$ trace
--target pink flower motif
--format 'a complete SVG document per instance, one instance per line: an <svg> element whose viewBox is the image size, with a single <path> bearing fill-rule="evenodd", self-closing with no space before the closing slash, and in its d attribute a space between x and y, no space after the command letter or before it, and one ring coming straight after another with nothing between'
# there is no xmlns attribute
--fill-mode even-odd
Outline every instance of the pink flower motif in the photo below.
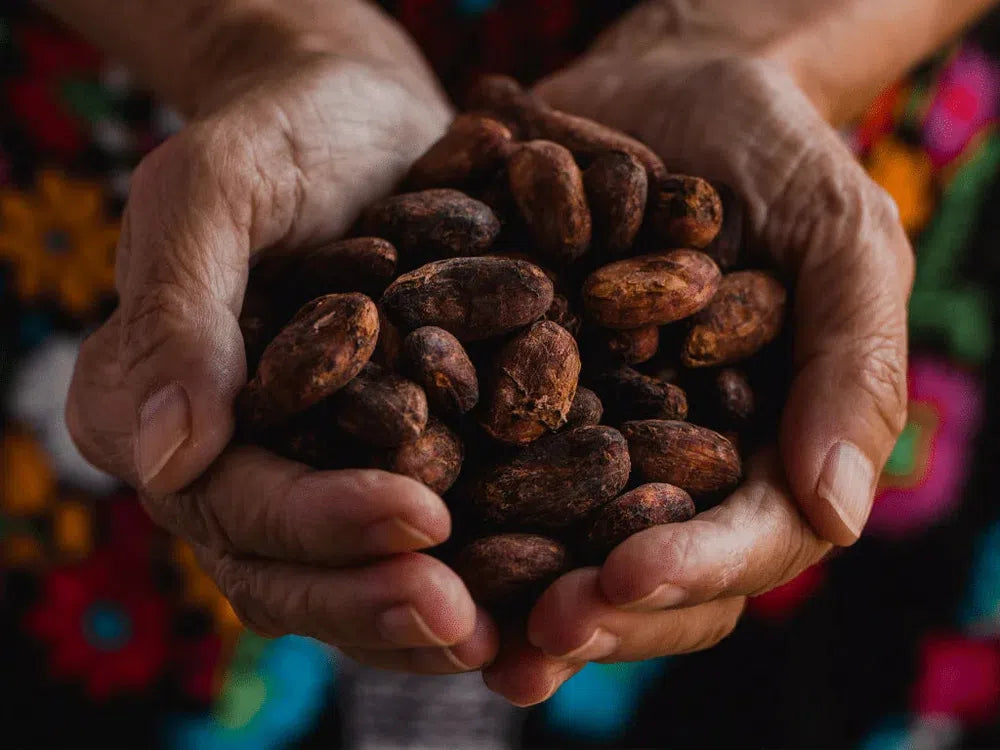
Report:
<svg viewBox="0 0 1000 750"><path fill-rule="evenodd" d="M826 567L822 562L803 571L797 576L784 584L761 595L751 598L748 605L751 612L760 617L771 620L784 620L792 615L821 588L826 578Z"/></svg>
<svg viewBox="0 0 1000 750"><path fill-rule="evenodd" d="M1000 97L1000 69L990 57L976 47L967 46L962 49L941 74L934 99L929 107L924 126L924 145L935 167L939 168L959 156L978 133L995 118Z"/></svg>
<svg viewBox="0 0 1000 750"><path fill-rule="evenodd" d="M1000 646L994 641L968 639L962 636L938 636L929 638L923 643L921 651L921 674L914 691L914 710L922 716L941 715L956 718L971 724L992 721L1000 710Z"/></svg>
<svg viewBox="0 0 1000 750"><path fill-rule="evenodd" d="M941 360L919 357L911 361L909 376L910 407L908 424L884 475L866 531L881 537L901 538L928 528L949 514L961 502L961 489L967 475L970 443L978 431L982 402L981 383L971 373Z"/></svg>

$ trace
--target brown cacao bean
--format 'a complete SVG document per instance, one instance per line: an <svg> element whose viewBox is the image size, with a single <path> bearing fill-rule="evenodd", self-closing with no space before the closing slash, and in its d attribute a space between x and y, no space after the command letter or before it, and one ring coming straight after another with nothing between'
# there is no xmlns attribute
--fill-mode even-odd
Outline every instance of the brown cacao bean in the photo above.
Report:
<svg viewBox="0 0 1000 750"><path fill-rule="evenodd" d="M476 341L508 333L539 319L551 305L553 293L552 283L541 269L529 263L493 257L451 259L434 262L398 277L384 293L382 303L393 322L407 330L432 325L447 330L463 342Z"/></svg>
<svg viewBox="0 0 1000 750"><path fill-rule="evenodd" d="M433 189L389 197L377 203L366 212L364 225L368 233L388 239L398 250L404 263L409 267L435 259L480 255L488 250L500 231L500 222L491 209L485 204L459 191L451 189Z"/></svg>
<svg viewBox="0 0 1000 750"><path fill-rule="evenodd" d="M658 183L651 192L649 212L650 222L658 238L670 247L699 249L707 247L718 236L723 220L723 211L721 199L712 185L700 178L681 175L671 175Z"/></svg>
<svg viewBox="0 0 1000 750"><path fill-rule="evenodd" d="M719 372L715 379L715 386L718 396L719 406L722 418L731 423L742 423L751 417L755 410L755 399L753 390L745 374L739 370L728 368Z"/></svg>
<svg viewBox="0 0 1000 750"><path fill-rule="evenodd" d="M379 453L374 457L373 465L391 472L408 476L424 484L439 495L446 492L453 486L461 471L464 457L463 445L459 437L439 420L431 417L421 435L393 449Z"/></svg>
<svg viewBox="0 0 1000 750"><path fill-rule="evenodd" d="M600 268L589 276L583 286L583 303L588 314L601 326L616 329L632 329L650 325L663 325L692 315L709 303L719 285L720 275L718 267L707 255L694 250L678 250L670 253L645 255L616 262Z"/></svg>
<svg viewBox="0 0 1000 750"><path fill-rule="evenodd" d="M388 373L374 363L369 363L358 375L338 392L332 405L335 422L340 430L363 442L376 446L393 447L415 439L422 434L428 419L428 407L426 397L419 385L393 373Z"/></svg>
<svg viewBox="0 0 1000 750"><path fill-rule="evenodd" d="M511 461L488 470L471 488L471 500L486 520L498 525L517 524L527 527L557 529L569 526L618 494L627 482L630 470L629 454L622 434L608 426L585 427L544 437L529 445Z"/></svg>
<svg viewBox="0 0 1000 750"><path fill-rule="evenodd" d="M688 404L685 391L678 386L641 373L630 367L624 366L598 374L592 378L592 384L606 406L606 419L614 425L631 420L651 419L684 420L688 413Z"/></svg>
<svg viewBox="0 0 1000 750"><path fill-rule="evenodd" d="M297 258L294 268L285 277L281 292L287 303L297 309L306 302L324 294L335 293L359 292L378 297L395 275L398 259L397 251L393 245L384 239L373 237L358 237L341 240L317 247Z"/></svg>
<svg viewBox="0 0 1000 750"><path fill-rule="evenodd" d="M608 152L598 157L584 173L583 177L592 218L594 244L602 251L611 256L621 256L631 248L643 223L648 193L648 181L646 171L635 157L625 152Z"/></svg>
<svg viewBox="0 0 1000 750"><path fill-rule="evenodd" d="M588 248L591 240L592 225L581 173L571 153L563 147L549 141L533 141L518 145L508 158L507 167L510 190L522 218L531 233L538 251L546 259L561 265L568 264L582 256Z"/></svg>
<svg viewBox="0 0 1000 750"><path fill-rule="evenodd" d="M302 308L265 349L255 374L240 395L237 406L242 422L258 427L263 427L302 411L339 390L357 375L372 355L379 332L377 307L369 298L361 294L333 294L318 298Z"/></svg>
<svg viewBox="0 0 1000 750"><path fill-rule="evenodd" d="M772 275L758 271L741 271L724 276L713 299L696 317L684 345L682 361L687 367L702 367L729 364L748 358L777 337L783 323L786 301L786 290Z"/></svg>
<svg viewBox="0 0 1000 750"><path fill-rule="evenodd" d="M414 163L406 180L406 187L411 190L465 187L488 175L502 164L511 146L512 135L509 129L497 120L472 113L466 113L457 115L447 132Z"/></svg>
<svg viewBox="0 0 1000 750"><path fill-rule="evenodd" d="M711 430L684 422L661 420L628 421L620 427L628 442L630 454L638 470L648 481L672 484L694 495L704 494L732 488L739 482L742 470L740 459L735 447L722 435Z"/></svg>
<svg viewBox="0 0 1000 750"><path fill-rule="evenodd" d="M619 362L629 365L644 363L653 358L658 353L660 342L660 329L655 324L639 328L624 330L599 329L594 332L590 343L594 348L593 357L612 362Z"/></svg>
<svg viewBox="0 0 1000 750"><path fill-rule="evenodd" d="M600 424L603 414L603 405L596 393L589 389L579 385L568 414L566 422L562 429L567 431L585 426L592 426Z"/></svg>
<svg viewBox="0 0 1000 750"><path fill-rule="evenodd" d="M695 515L695 506L689 494L682 489L666 483L651 483L639 486L598 509L585 528L584 541L588 548L598 554L606 554L630 537L653 526L686 521Z"/></svg>
<svg viewBox="0 0 1000 750"><path fill-rule="evenodd" d="M721 183L714 186L719 194L722 205L722 226L716 238L703 251L714 259L723 271L728 271L740 263L744 254L744 238L746 234L747 211L745 201L730 187Z"/></svg>
<svg viewBox="0 0 1000 750"><path fill-rule="evenodd" d="M526 603L571 566L566 546L559 542L545 537L529 534L499 534L474 541L459 553L454 563L454 569L463 580L474 600L485 606L508 605L515 603Z"/></svg>
<svg viewBox="0 0 1000 750"><path fill-rule="evenodd" d="M512 125L519 133L522 139L547 139L563 145L582 161L588 163L608 151L621 151L631 154L644 166L650 179L660 179L667 174L662 161L649 147L622 132L588 119L555 110L525 90L513 79L503 76L484 76L471 90L467 101L469 109L492 113L502 121Z"/></svg>
<svg viewBox="0 0 1000 750"><path fill-rule="evenodd" d="M532 442L547 432L559 429L566 421L577 387L581 364L576 342L566 330L552 321L540 321L516 336L501 349L495 363L495 375L485 400L481 424L492 437L502 442L520 445Z"/></svg>
<svg viewBox="0 0 1000 750"><path fill-rule="evenodd" d="M431 325L413 330L403 341L403 355L407 372L423 387L432 408L444 414L466 414L477 404L479 399L479 384L476 370L467 353L457 338L443 329Z"/></svg>

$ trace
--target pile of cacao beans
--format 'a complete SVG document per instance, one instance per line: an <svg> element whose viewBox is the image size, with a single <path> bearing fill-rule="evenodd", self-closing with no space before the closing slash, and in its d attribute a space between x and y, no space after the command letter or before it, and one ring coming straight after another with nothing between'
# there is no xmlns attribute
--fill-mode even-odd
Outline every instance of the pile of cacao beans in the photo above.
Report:
<svg viewBox="0 0 1000 750"><path fill-rule="evenodd" d="M683 521L726 496L742 479L742 455L772 438L787 382L786 290L744 243L744 206L731 189L696 177L671 174L649 148L631 137L595 122L553 110L507 77L482 78L446 134L415 163L398 193L369 207L349 238L254 266L241 320L252 377L238 399L239 438L320 469L375 467L414 477L444 497L453 514L453 539L435 551L456 569L477 601L501 614L523 610L549 582L573 566L598 563L622 540L653 525Z"/></svg>

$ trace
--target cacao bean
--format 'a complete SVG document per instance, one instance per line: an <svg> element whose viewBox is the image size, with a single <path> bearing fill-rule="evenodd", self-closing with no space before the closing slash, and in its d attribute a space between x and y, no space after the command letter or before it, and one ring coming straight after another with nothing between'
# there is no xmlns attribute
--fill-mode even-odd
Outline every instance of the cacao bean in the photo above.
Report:
<svg viewBox="0 0 1000 750"><path fill-rule="evenodd" d="M294 310L306 302L324 294L352 292L361 292L371 296L379 296L395 275L398 259L396 248L386 240L374 237L357 237L334 242L315 248L296 259L295 269L286 275L281 291L286 303Z"/></svg>
<svg viewBox="0 0 1000 750"><path fill-rule="evenodd" d="M568 414L566 422L562 428L567 431L585 426L592 426L600 424L603 414L603 405L596 393L589 389L579 385Z"/></svg>
<svg viewBox="0 0 1000 750"><path fill-rule="evenodd" d="M651 224L659 239L670 247L699 249L707 247L718 236L723 220L723 211L721 199L712 185L700 178L681 175L671 175L658 183L651 192L649 212Z"/></svg>
<svg viewBox="0 0 1000 750"><path fill-rule="evenodd" d="M525 444L535 440L548 431L555 431L565 423L576 392L581 363L576 342L566 330L552 321L541 321L520 333L503 347L497 357L495 367L496 373L485 401L481 424L494 439L511 444Z"/></svg>
<svg viewBox="0 0 1000 750"><path fill-rule="evenodd" d="M463 445L459 437L439 420L431 417L422 433L417 437L404 443L396 448L378 453L373 460L373 466L395 473L408 476L422 483L439 495L444 494L453 486L461 471L464 457Z"/></svg>
<svg viewBox="0 0 1000 750"><path fill-rule="evenodd" d="M572 336L576 337L579 335L581 327L581 320L572 310L568 299L562 294L556 293L553 297L552 303L549 309L545 314L545 319L553 322L565 328Z"/></svg>
<svg viewBox="0 0 1000 750"><path fill-rule="evenodd" d="M721 183L714 186L719 195L722 206L722 224L718 235L703 251L713 258L723 271L728 271L741 262L744 251L744 238L746 234L746 224L747 218L746 205L742 198L730 187Z"/></svg>
<svg viewBox="0 0 1000 750"><path fill-rule="evenodd" d="M648 181L646 172L639 161L632 155L624 152L608 152L598 157L584 173L583 178L592 218L594 243L604 252L612 256L622 256L631 248L643 223L648 193Z"/></svg>
<svg viewBox="0 0 1000 750"><path fill-rule="evenodd" d="M434 259L479 255L487 251L500 232L500 221L487 205L461 192L451 189L433 189L389 197L372 206L366 213L364 223L367 232L375 236L384 237L395 245L408 268Z"/></svg>
<svg viewBox="0 0 1000 750"><path fill-rule="evenodd" d="M647 481L672 484L696 495L731 489L739 482L742 470L740 458L733 444L719 433L681 421L645 420L624 423L620 429L628 441L629 451L637 469Z"/></svg>
<svg viewBox="0 0 1000 750"><path fill-rule="evenodd" d="M639 328L624 330L599 329L593 332L590 344L594 349L592 355L595 359L632 365L647 362L658 353L660 342L660 329L655 324Z"/></svg>
<svg viewBox="0 0 1000 750"><path fill-rule="evenodd" d="M687 521L695 515L695 506L689 494L682 489L666 483L651 483L642 485L622 495L598 509L585 528L584 541L589 550L604 555L635 534L658 525Z"/></svg>
<svg viewBox="0 0 1000 750"><path fill-rule="evenodd" d="M617 430L602 426L580 428L544 437L530 444L511 461L488 470L472 487L470 498L487 522L500 525L517 524L527 527L557 529L569 526L618 494L628 481L630 462L625 440Z"/></svg>
<svg viewBox="0 0 1000 750"><path fill-rule="evenodd" d="M752 416L755 410L755 399L753 390L745 374L739 370L728 368L719 372L715 379L715 386L722 418L731 423L743 423Z"/></svg>
<svg viewBox="0 0 1000 750"><path fill-rule="evenodd" d="M465 414L475 406L479 399L479 384L476 371L467 353L457 338L443 329L431 326L426 326L412 331L403 342L403 354L407 371L423 388L432 407L444 414Z"/></svg>
<svg viewBox="0 0 1000 750"><path fill-rule="evenodd" d="M511 131L499 121L478 114L466 113L457 115L447 132L414 163L406 180L407 189L422 190L434 188L458 188L465 187L488 175L502 164L511 146L512 138Z"/></svg>
<svg viewBox="0 0 1000 750"><path fill-rule="evenodd" d="M474 541L460 552L454 562L454 569L463 580L474 600L485 606L507 605L525 603L535 596L571 566L566 546L557 541L537 535L516 533L490 536Z"/></svg>
<svg viewBox="0 0 1000 750"><path fill-rule="evenodd" d="M503 76L484 76L471 90L468 99L469 109L489 112L518 131L522 139L547 139L563 145L582 161L588 163L608 151L621 151L631 154L644 166L650 179L658 180L668 174L661 159L646 145L622 132L588 119L553 109L536 97L525 90L513 79Z"/></svg>
<svg viewBox="0 0 1000 750"><path fill-rule="evenodd" d="M713 299L696 317L684 345L681 362L688 367L702 367L729 364L748 358L777 337L783 323L786 301L786 290L773 276L759 271L741 271L724 276Z"/></svg>
<svg viewBox="0 0 1000 750"><path fill-rule="evenodd" d="M384 293L382 303L393 322L407 330L432 325L447 330L463 342L476 341L508 333L539 319L552 304L553 285L542 270L530 263L493 257L451 259L434 262L398 277Z"/></svg>
<svg viewBox="0 0 1000 750"><path fill-rule="evenodd" d="M585 280L582 293L584 306L591 318L601 326L616 329L632 329L650 325L662 325L691 316L708 304L718 288L721 274L715 263L705 254L690 250L678 250L670 253L646 255L615 262L598 269Z"/></svg>
<svg viewBox="0 0 1000 750"><path fill-rule="evenodd" d="M626 421L648 419L684 420L688 413L688 403L685 391L676 385L641 373L630 367L624 366L594 376L592 384L606 406L605 418L613 424L619 424Z"/></svg>
<svg viewBox="0 0 1000 750"><path fill-rule="evenodd" d="M544 258L560 265L566 265L582 256L590 245L592 225L581 173L571 153L560 145L547 141L532 141L517 146L508 158L507 168L510 190L522 218L532 235L538 250Z"/></svg>
<svg viewBox="0 0 1000 750"><path fill-rule="evenodd" d="M333 403L334 418L338 428L356 439L375 446L393 447L415 439L422 434L428 419L428 407L426 397L419 385L393 373L388 373L374 363L369 363L359 374L338 392Z"/></svg>
<svg viewBox="0 0 1000 750"><path fill-rule="evenodd" d="M237 405L240 421L262 428L302 411L339 390L357 375L372 355L379 332L377 307L369 298L361 294L333 294L318 298L304 306L264 350L254 376L241 392Z"/></svg>

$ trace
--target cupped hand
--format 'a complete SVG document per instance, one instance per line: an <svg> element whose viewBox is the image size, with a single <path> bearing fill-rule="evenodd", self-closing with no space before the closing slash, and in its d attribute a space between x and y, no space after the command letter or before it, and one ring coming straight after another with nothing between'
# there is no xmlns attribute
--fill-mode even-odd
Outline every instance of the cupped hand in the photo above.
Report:
<svg viewBox="0 0 1000 750"><path fill-rule="evenodd" d="M71 389L66 418L77 444L93 463L137 487L152 518L190 543L246 625L270 635L292 632L319 637L371 665L424 672L473 670L492 658L498 639L491 621L477 609L459 578L443 564L417 551L441 542L450 534L450 516L441 499L414 480L375 471L318 472L251 447L231 447L234 397L247 378L238 318L252 261L263 253L291 253L341 236L364 206L389 191L411 163L447 126L450 108L417 58L393 65L317 54L267 66L266 73L233 82L184 130L148 155L134 174L117 255L118 310L82 347Z"/></svg>
<svg viewBox="0 0 1000 750"><path fill-rule="evenodd" d="M537 91L555 107L596 119L635 135L658 151L671 171L694 174L729 184L747 201L754 242L767 249L793 281L795 375L780 425L779 454L759 456L750 464L747 482L722 504L686 522L648 529L619 546L600 569L576 570L557 581L540 599L529 618L527 641L505 650L485 672L488 685L522 705L543 700L587 661L629 661L700 649L714 644L735 627L747 597L773 588L822 558L835 545L849 545L858 539L871 509L877 479L906 420L906 309L915 261L892 200L868 176L785 70L764 58L719 51L714 45L686 46L632 32L609 36L583 61L543 82Z"/></svg>

